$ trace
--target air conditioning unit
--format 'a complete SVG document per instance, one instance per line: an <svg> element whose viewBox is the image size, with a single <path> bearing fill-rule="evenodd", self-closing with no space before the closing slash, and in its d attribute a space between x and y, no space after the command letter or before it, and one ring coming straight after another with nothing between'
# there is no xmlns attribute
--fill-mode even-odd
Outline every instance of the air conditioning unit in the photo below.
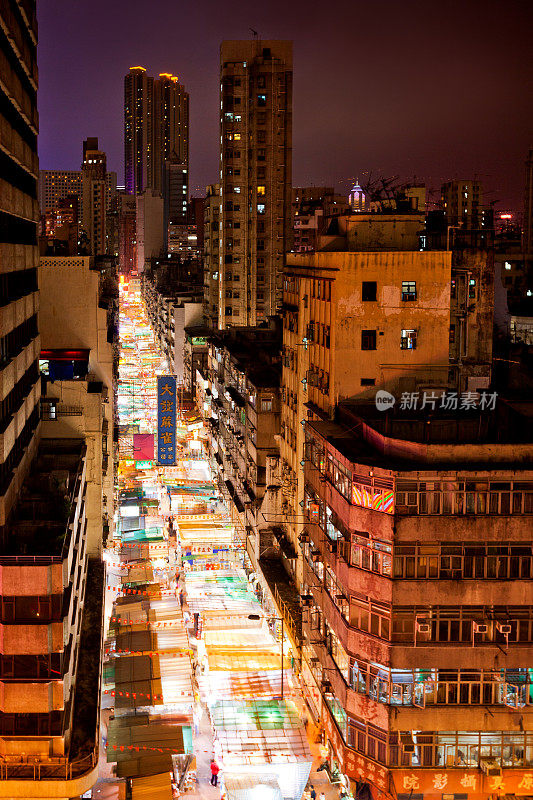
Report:
<svg viewBox="0 0 533 800"><path fill-rule="evenodd" d="M497 621L496 626L498 631L503 634L506 635L510 634L512 631L512 625L498 622Z"/></svg>
<svg viewBox="0 0 533 800"><path fill-rule="evenodd" d="M483 634L487 634L489 631L489 627L487 623L478 622L474 621L473 624L473 629L475 633Z"/></svg>

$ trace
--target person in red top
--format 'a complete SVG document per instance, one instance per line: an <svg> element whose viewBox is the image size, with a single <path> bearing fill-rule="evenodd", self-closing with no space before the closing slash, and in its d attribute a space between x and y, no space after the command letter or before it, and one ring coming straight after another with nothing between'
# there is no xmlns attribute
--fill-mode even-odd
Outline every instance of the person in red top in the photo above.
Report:
<svg viewBox="0 0 533 800"><path fill-rule="evenodd" d="M210 766L211 772L211 785L216 786L217 786L218 779L219 767L215 760L213 759L212 758Z"/></svg>

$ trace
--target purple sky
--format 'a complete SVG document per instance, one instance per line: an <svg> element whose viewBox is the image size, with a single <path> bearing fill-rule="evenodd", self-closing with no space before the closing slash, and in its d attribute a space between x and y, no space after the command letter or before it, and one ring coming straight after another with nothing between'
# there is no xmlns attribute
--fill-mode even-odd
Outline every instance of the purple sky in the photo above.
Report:
<svg viewBox="0 0 533 800"><path fill-rule="evenodd" d="M198 193L218 176L218 84L219 44L223 38L248 38L250 25L264 38L294 39L293 185L334 185L344 191L355 175L418 177L434 188L447 178L477 176L489 190L488 199L521 211L526 150L533 146L531 88L533 84L531 49L533 3L528 0L452 0L436 2L425 0L335 0L323 3L295 0L38 0L39 23L40 123L40 168L80 168L82 139L97 135L110 165L123 177L123 76L132 64L144 65L152 75L167 71L177 74L190 92L191 124L190 136L191 190Z"/></svg>

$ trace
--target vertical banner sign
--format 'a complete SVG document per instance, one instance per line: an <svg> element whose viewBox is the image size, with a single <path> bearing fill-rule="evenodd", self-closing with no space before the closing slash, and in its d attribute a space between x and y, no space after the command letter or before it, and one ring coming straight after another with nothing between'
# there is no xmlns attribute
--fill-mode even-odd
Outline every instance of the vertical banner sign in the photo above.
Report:
<svg viewBox="0 0 533 800"><path fill-rule="evenodd" d="M157 461L161 466L175 465L176 461L176 378L172 376L157 376L157 399L158 403L157 416Z"/></svg>

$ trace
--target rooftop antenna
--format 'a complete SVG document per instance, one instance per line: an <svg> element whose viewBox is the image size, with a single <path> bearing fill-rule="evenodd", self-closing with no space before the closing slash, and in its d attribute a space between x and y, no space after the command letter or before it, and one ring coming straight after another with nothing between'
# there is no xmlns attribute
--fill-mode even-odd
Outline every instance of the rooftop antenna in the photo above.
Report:
<svg viewBox="0 0 533 800"><path fill-rule="evenodd" d="M252 28L250 27L249 29L251 32L254 39L257 40L258 38L258 32Z"/></svg>

